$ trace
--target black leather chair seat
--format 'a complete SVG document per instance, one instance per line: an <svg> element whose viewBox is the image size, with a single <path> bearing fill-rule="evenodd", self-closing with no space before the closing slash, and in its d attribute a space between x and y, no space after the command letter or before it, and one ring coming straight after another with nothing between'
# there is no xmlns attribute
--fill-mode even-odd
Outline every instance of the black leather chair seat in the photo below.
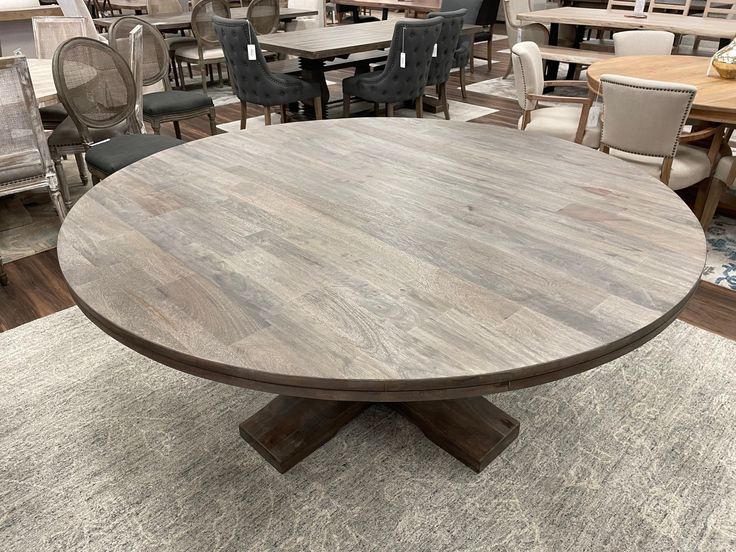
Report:
<svg viewBox="0 0 736 552"><path fill-rule="evenodd" d="M214 107L213 100L208 96L199 93L176 90L163 91L150 93L143 95L143 111L144 115L152 117L182 113L187 113L202 108Z"/></svg>
<svg viewBox="0 0 736 552"><path fill-rule="evenodd" d="M88 166L109 175L135 162L161 151L183 144L184 142L173 137L149 134L126 135L116 136L105 142L100 143L90 148L86 154L86 159Z"/></svg>

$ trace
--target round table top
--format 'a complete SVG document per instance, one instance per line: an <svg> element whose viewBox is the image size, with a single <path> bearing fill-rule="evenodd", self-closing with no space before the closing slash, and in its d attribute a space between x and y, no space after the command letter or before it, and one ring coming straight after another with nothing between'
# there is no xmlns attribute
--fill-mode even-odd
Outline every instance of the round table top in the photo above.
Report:
<svg viewBox="0 0 736 552"><path fill-rule="evenodd" d="M702 228L687 206L666 186L622 161L593 150L544 136L480 124L409 119L352 119L287 124L216 136L161 152L110 176L82 197L64 220L57 247L61 267L80 308L102 329L128 346L167 365L214 380L288 395L343 400L426 400L478 395L551 381L604 363L646 342L673 320L696 287L706 258Z"/></svg>
<svg viewBox="0 0 736 552"><path fill-rule="evenodd" d="M600 88L600 76L607 74L611 74L651 80L693 85L697 90L690 116L695 119L725 123L736 123L736 80L720 78L713 68L710 76L706 76L711 58L692 56L670 55L672 56L621 56L594 63L587 70L588 84L592 91L598 93Z"/></svg>

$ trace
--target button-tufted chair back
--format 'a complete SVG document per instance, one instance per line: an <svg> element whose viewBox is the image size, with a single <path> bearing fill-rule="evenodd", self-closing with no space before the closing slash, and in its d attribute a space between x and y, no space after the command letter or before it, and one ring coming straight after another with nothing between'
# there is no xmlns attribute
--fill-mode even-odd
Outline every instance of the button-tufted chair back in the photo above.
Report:
<svg viewBox="0 0 736 552"><path fill-rule="evenodd" d="M348 92L352 95L376 102L393 103L413 100L422 95L426 85L433 48L439 37L443 21L441 17L422 20L401 20L396 23L385 68L376 78L359 80L357 90ZM402 42L405 55L405 68L401 67Z"/></svg>
<svg viewBox="0 0 736 552"><path fill-rule="evenodd" d="M440 35L437 41L437 56L432 58L431 61L427 81L427 85L438 85L447 81L454 62L455 53L467 10L465 8L450 12L435 12L427 14L429 18L436 17L442 17L443 21Z"/></svg>
<svg viewBox="0 0 736 552"><path fill-rule="evenodd" d="M467 9L464 18L464 22L468 24L475 24L478 17L483 0L441 0L441 11L446 12L455 11L461 9ZM462 49L469 50L472 39L472 35L464 35L460 37L458 47Z"/></svg>
<svg viewBox="0 0 736 552"><path fill-rule="evenodd" d="M256 32L248 20L233 20L214 16L214 27L222 47L234 92L242 103L253 103L265 106L285 105L297 101L320 96L319 84L304 81L290 75L275 74L270 71L259 44ZM255 46L255 59L248 59L248 45Z"/></svg>

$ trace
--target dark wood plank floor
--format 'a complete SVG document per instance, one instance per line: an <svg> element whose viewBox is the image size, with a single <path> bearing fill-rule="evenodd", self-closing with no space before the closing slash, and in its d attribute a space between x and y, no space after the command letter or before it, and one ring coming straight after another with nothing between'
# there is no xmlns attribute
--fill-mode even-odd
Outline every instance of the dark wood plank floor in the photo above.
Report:
<svg viewBox="0 0 736 552"><path fill-rule="evenodd" d="M4 331L69 307L74 303L59 268L56 252L53 250L5 264L11 285L0 289L0 331ZM736 292L702 281L698 290L681 315L682 320L731 339L736 339ZM515 127L521 112L515 100L468 92L468 102L498 110L475 121L475 122ZM490 75L485 67L478 68L474 74L468 74L468 83L478 82L491 78L501 77L505 71L509 54L493 54L498 63L494 63ZM195 140L209 135L209 126L206 117L182 123L182 132L184 140ZM217 107L217 124L238 120L241 114L238 103ZM457 73L453 73L448 84L448 97L452 100L462 101ZM351 74L346 71L331 73L330 80L338 80ZM494 45L495 50L506 48L506 42L497 41ZM484 45L476 48L476 57L483 57ZM163 133L173 134L172 125L164 125ZM262 113L254 106L248 115L257 116ZM504 33L503 27L497 26L496 33Z"/></svg>

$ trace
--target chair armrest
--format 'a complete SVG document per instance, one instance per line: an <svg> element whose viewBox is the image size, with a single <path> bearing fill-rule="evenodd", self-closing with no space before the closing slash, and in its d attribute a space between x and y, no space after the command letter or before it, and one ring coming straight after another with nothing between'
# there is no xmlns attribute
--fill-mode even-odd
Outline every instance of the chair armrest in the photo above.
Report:
<svg viewBox="0 0 736 552"><path fill-rule="evenodd" d="M689 143L705 139L714 135L721 131L722 126L715 126L707 128L681 135L680 140L681 143Z"/></svg>
<svg viewBox="0 0 736 552"><path fill-rule="evenodd" d="M554 80L550 81L545 81L544 84L545 87L561 87L565 86L574 87L588 87L588 82L581 80Z"/></svg>
<svg viewBox="0 0 736 552"><path fill-rule="evenodd" d="M566 96L546 95L528 94L527 99L534 101L562 103L571 103L592 106L593 100L589 97L572 97Z"/></svg>

